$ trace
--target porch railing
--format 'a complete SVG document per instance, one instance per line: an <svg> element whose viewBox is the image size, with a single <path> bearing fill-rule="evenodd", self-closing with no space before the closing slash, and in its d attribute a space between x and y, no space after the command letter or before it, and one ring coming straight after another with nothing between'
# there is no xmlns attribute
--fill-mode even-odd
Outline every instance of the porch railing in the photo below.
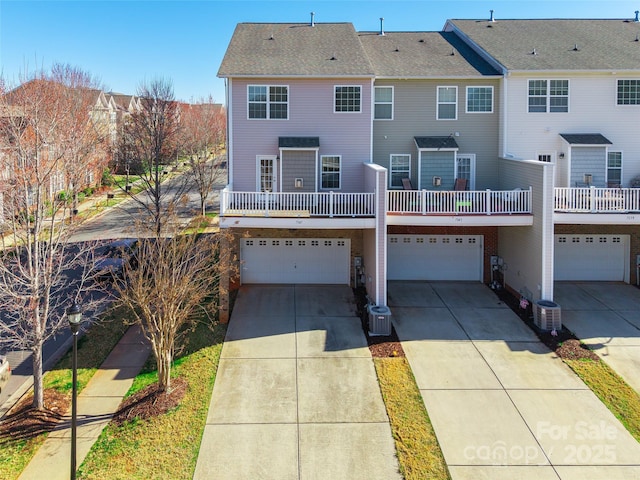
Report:
<svg viewBox="0 0 640 480"><path fill-rule="evenodd" d="M517 214L531 214L531 188L524 190L519 189L502 191L491 190L473 191L444 191L408 190L388 191L388 213L397 214L432 215L444 214L453 215L463 214L468 215Z"/></svg>
<svg viewBox="0 0 640 480"><path fill-rule="evenodd" d="M220 203L222 216L286 217L375 217L375 193L347 193L325 192L315 193L261 192L242 192L232 191L227 187L221 191Z"/></svg>
<svg viewBox="0 0 640 480"><path fill-rule="evenodd" d="M597 187L575 188L556 187L555 189L554 210L560 212L583 213L617 213L640 212L640 189L634 188L601 188Z"/></svg>

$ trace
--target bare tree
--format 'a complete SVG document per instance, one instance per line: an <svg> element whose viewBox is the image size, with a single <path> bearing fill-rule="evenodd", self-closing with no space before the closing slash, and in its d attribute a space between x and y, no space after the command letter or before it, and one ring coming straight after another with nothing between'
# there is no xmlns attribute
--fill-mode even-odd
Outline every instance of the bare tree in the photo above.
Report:
<svg viewBox="0 0 640 480"><path fill-rule="evenodd" d="M221 168L222 157L226 136L226 118L221 105L213 103L210 96L207 100L201 100L194 104L184 106L181 117L182 129L182 150L189 158L192 178L200 198L202 217L206 212L206 201L216 183L226 178L226 170Z"/></svg>
<svg viewBox="0 0 640 480"><path fill-rule="evenodd" d="M171 368L175 354L182 348L181 337L194 322L199 313L216 311L217 291L223 266L232 263L227 261L228 250L224 248L226 234L204 235L176 235L166 238L142 238L134 255L135 262L126 262L123 282L115 284L122 302L134 312L135 319L150 342L156 360L158 375L158 391L169 392L171 384Z"/></svg>
<svg viewBox="0 0 640 480"><path fill-rule="evenodd" d="M89 118L96 92L91 89L98 85L93 78L81 70L65 66L55 66L50 74L41 72L28 78L18 87L0 95L0 171L2 175L3 203L5 218L0 267L0 309L2 313L0 341L12 348L29 349L32 354L34 383L34 408L43 408L43 367L42 349L45 341L65 327L65 308L71 299L89 299L92 287L89 281L93 248L68 244L68 239L79 221L71 221L72 204L67 198L57 195L58 189L70 181L80 186L80 176L99 163L99 151L103 141L100 131Z"/></svg>
<svg viewBox="0 0 640 480"><path fill-rule="evenodd" d="M139 167L139 174L144 187L144 194L140 196L131 194L131 198L139 204L140 210L151 220L140 223L149 227L152 234L158 237L163 235L166 219L172 216L187 189L186 179L174 182L170 189L163 185L163 177L171 161L175 156L179 139L180 119L179 103L175 102L171 80L157 79L140 85L137 92L140 108L128 117L124 126L119 157Z"/></svg>

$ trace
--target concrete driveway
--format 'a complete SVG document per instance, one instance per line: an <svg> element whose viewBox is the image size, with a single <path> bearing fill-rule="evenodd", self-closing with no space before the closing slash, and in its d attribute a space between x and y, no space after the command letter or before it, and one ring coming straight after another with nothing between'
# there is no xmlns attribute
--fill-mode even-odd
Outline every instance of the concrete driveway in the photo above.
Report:
<svg viewBox="0 0 640 480"><path fill-rule="evenodd" d="M568 480L590 478L624 479L640 477L640 445L573 372L541 343L529 328L484 285L477 283L390 282L388 288L393 320L415 377L453 479L503 479Z"/></svg>
<svg viewBox="0 0 640 480"><path fill-rule="evenodd" d="M237 297L224 344L194 478L224 480L306 479L385 480L400 479L393 440L372 360L355 306L351 289L346 286L280 286L243 286Z"/></svg>
<svg viewBox="0 0 640 480"><path fill-rule="evenodd" d="M640 394L640 289L629 284L610 282L557 282L554 286L554 300L562 307L561 316L563 324L588 345L631 386Z"/></svg>

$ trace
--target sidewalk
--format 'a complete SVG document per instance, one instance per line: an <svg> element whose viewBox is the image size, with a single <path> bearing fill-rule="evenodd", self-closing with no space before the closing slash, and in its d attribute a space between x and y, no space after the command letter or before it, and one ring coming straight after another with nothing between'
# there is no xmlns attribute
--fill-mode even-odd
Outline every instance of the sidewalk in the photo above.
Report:
<svg viewBox="0 0 640 480"><path fill-rule="evenodd" d="M137 326L131 326L115 347L78 397L77 432L77 466L81 465L88 452L112 417L148 357L150 350L148 343ZM41 480L45 471L47 480L65 480L69 478L70 469L71 435L71 412L68 412L63 422L49 436L20 476L19 480Z"/></svg>

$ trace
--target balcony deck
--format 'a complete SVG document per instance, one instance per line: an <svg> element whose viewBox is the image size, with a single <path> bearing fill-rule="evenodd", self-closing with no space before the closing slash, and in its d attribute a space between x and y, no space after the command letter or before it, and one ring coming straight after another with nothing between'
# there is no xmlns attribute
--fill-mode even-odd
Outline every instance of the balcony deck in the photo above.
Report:
<svg viewBox="0 0 640 480"><path fill-rule="evenodd" d="M555 197L554 208L555 212L577 213L635 213L640 212L640 189L636 188L601 188L597 187L575 188L565 188L557 187L555 190Z"/></svg>
<svg viewBox="0 0 640 480"><path fill-rule="evenodd" d="M416 190L400 190L388 192L388 213L392 215L419 215L423 216L432 215L498 215L531 214L531 189L525 190L518 189L502 191L489 190L475 191L438 191Z"/></svg>

